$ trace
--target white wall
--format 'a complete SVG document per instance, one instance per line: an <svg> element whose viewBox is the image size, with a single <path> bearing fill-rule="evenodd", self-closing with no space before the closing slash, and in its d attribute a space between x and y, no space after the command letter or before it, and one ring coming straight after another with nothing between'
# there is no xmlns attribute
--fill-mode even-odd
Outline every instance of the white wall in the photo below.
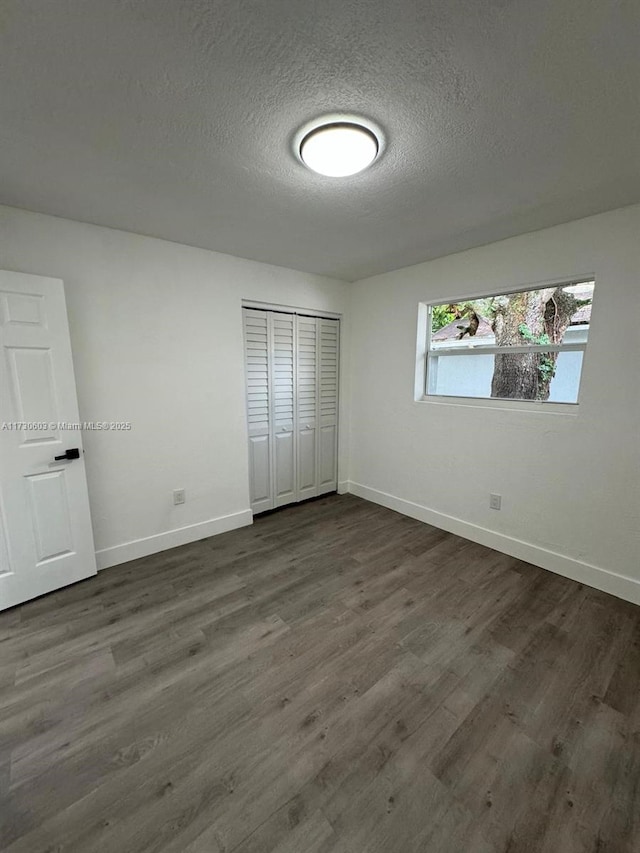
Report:
<svg viewBox="0 0 640 853"><path fill-rule="evenodd" d="M81 417L85 420L131 420L131 433L84 433L90 496L99 564L108 565L249 521L249 505L240 305L243 298L345 313L343 326L341 417L343 438L351 415L350 448L342 444L339 478L346 481L346 453L350 450L349 479L353 491L486 544L640 602L640 410L637 373L640 366L640 207L628 208L487 246L351 285L132 234L0 207L0 268L59 277L65 281ZM596 273L597 287L579 407L573 413L414 402L417 307L420 301ZM171 505L171 489L185 487L188 501L182 508ZM488 510L488 492L503 494L502 512Z"/></svg>
<svg viewBox="0 0 640 853"><path fill-rule="evenodd" d="M354 492L483 543L640 603L640 344L640 206L634 206L490 245L362 281L351 287L351 395L350 488ZM513 286L588 275L596 276L596 290L579 406L571 412L478 404L462 405L414 401L418 302L496 291L508 292ZM503 494L501 513L488 509L489 492Z"/></svg>
<svg viewBox="0 0 640 853"><path fill-rule="evenodd" d="M244 388L241 302L242 298L341 313L348 297L345 283L155 239L0 206L0 268L61 278L65 284L81 420L130 420L134 426L130 433L84 432L84 440L94 532L99 567L108 565L250 522ZM186 488L187 504L174 508L171 495L173 488ZM192 525L198 525L172 535L162 534ZM343 368L346 372L347 352L344 340ZM347 423L343 405L342 424Z"/></svg>

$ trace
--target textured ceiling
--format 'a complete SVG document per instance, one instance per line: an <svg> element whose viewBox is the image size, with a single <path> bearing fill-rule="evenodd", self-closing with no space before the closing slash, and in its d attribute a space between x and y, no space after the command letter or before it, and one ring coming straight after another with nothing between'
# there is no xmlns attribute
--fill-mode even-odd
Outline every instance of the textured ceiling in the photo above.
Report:
<svg viewBox="0 0 640 853"><path fill-rule="evenodd" d="M632 0L261 0L3 0L0 10L0 203L123 229L350 280L640 200L640 3ZM335 111L363 114L384 127L387 149L371 170L347 179L326 179L305 170L290 153L291 139L300 126L317 115Z"/></svg>

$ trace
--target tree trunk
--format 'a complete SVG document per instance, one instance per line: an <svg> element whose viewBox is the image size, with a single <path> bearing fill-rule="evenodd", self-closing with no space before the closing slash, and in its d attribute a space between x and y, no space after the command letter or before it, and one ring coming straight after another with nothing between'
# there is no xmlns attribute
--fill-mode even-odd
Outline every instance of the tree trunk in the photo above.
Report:
<svg viewBox="0 0 640 853"><path fill-rule="evenodd" d="M572 317L577 309L578 303L574 296L561 288L557 288L546 303L544 314L544 325L546 334L552 344L558 344L562 342L563 335L570 324ZM556 371L558 352L553 352L540 355L541 379L538 392L538 400L548 400L550 392L550 385Z"/></svg>
<svg viewBox="0 0 640 853"><path fill-rule="evenodd" d="M558 287L500 297L494 304L495 318L493 325L496 347L507 347L539 342L545 335L551 344L560 343L578 304L571 294ZM491 397L504 398L547 400L557 361L557 353L505 353L496 354L491 393Z"/></svg>
<svg viewBox="0 0 640 853"><path fill-rule="evenodd" d="M494 304L495 318L493 325L496 347L505 347L521 345L528 343L519 330L525 325L531 334L537 337L544 333L544 312L546 304L552 293L553 289L545 289L537 291L526 292L498 298ZM496 354L491 391L491 396L498 398L537 399L540 385L539 358L535 353Z"/></svg>

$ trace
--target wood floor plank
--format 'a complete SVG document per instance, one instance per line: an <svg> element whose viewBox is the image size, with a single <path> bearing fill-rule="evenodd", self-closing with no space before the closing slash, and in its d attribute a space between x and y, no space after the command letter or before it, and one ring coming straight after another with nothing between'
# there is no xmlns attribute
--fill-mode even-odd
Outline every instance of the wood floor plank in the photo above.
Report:
<svg viewBox="0 0 640 853"><path fill-rule="evenodd" d="M437 853L636 853L640 848L640 608L349 495L333 495L256 518L254 525L103 571L97 577L0 614L0 850L4 853Z"/></svg>

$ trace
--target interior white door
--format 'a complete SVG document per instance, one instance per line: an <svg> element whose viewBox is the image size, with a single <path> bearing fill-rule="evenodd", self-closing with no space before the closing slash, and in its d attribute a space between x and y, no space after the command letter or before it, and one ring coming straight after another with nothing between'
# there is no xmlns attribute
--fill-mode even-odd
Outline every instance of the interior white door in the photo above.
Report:
<svg viewBox="0 0 640 853"><path fill-rule="evenodd" d="M317 495L336 490L337 486L338 418L339 341L339 320L320 318L318 322L318 348L319 418L317 448L318 488Z"/></svg>
<svg viewBox="0 0 640 853"><path fill-rule="evenodd" d="M274 491L274 506L278 507L296 501L296 460L294 434L294 406L295 384L294 339L295 314L271 312L268 319L272 326L272 358L270 359L272 394L271 404L272 416Z"/></svg>
<svg viewBox="0 0 640 853"><path fill-rule="evenodd" d="M245 363L247 390L247 412L249 443L249 464L251 507L254 513L262 512L273 508L272 470L271 405L270 369L271 330L267 312L244 308Z"/></svg>
<svg viewBox="0 0 640 853"><path fill-rule="evenodd" d="M0 610L96 574L96 564L90 516L81 430L64 430L62 424L77 424L79 419L63 284L60 280L0 270ZM70 458L54 458L64 456L68 449Z"/></svg>

